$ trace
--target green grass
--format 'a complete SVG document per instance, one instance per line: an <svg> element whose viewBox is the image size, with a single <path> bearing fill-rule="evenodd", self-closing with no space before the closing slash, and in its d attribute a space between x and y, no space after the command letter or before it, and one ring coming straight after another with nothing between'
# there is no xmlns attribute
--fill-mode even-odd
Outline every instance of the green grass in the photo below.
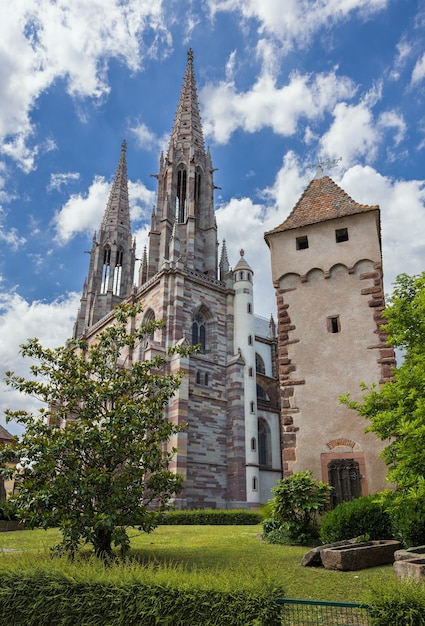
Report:
<svg viewBox="0 0 425 626"><path fill-rule="evenodd" d="M130 531L132 549L130 559L158 572L164 568L181 576L182 571L187 577L200 576L206 585L216 579L232 581L244 580L250 585L263 580L275 581L278 586L283 588L287 597L321 600L346 601L364 601L373 585L391 583L393 579L392 565L353 572L328 571L321 568L302 568L300 562L307 548L267 544L259 539L262 525L254 526L160 526L151 534L139 533L136 528ZM51 529L47 531L40 530L0 533L1 568L13 567L23 560L28 564L32 561L39 564L43 561L53 563L48 557L50 547L59 542L61 537L57 530ZM16 550L19 552L7 554L7 550Z"/></svg>

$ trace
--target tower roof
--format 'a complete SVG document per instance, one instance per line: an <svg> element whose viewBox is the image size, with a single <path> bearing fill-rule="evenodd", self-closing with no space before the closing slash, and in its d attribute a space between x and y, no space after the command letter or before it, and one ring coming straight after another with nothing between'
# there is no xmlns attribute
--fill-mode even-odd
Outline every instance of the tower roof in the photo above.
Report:
<svg viewBox="0 0 425 626"><path fill-rule="evenodd" d="M120 157L104 215L101 228L109 230L117 228L122 231L131 232L128 190L128 184L126 160L126 141L123 141L122 144Z"/></svg>
<svg viewBox="0 0 425 626"><path fill-rule="evenodd" d="M240 251L240 258L238 262L234 268L234 271L241 270L248 270L252 272L254 271L252 269L246 260L244 256L244 251L242 248Z"/></svg>
<svg viewBox="0 0 425 626"><path fill-rule="evenodd" d="M311 224L365 212L380 209L377 205L370 206L357 203L327 175L322 177L313 179L307 187L290 214L283 223L265 235L297 228Z"/></svg>
<svg viewBox="0 0 425 626"><path fill-rule="evenodd" d="M187 64L181 93L171 135L171 143L177 144L182 142L197 146L203 149L204 145L201 121L198 102L197 92L193 62L193 51L190 47L187 54Z"/></svg>

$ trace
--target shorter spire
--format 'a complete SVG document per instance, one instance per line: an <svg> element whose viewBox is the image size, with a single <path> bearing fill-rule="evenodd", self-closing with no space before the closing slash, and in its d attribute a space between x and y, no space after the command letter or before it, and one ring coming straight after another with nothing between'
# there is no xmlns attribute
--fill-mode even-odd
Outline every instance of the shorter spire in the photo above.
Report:
<svg viewBox="0 0 425 626"><path fill-rule="evenodd" d="M222 244L221 255L219 264L220 272L220 280L224 281L226 274L230 272L230 267L228 257L226 243L225 239L224 238Z"/></svg>

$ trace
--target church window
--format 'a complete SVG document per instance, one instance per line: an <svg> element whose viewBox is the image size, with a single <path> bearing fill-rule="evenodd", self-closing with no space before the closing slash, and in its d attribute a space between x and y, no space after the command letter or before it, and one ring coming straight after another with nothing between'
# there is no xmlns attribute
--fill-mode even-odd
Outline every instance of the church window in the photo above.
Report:
<svg viewBox="0 0 425 626"><path fill-rule="evenodd" d="M103 259L102 275L101 282L101 286L100 293L107 293L108 289L110 273L111 255L111 250L109 246L105 246L104 250Z"/></svg>
<svg viewBox="0 0 425 626"><path fill-rule="evenodd" d="M186 219L186 202L187 180L187 173L185 169L179 169L177 176L177 198L178 202L177 209L177 219L179 223L183 223Z"/></svg>
<svg viewBox="0 0 425 626"><path fill-rule="evenodd" d="M256 354L256 372L260 374L265 374L265 366L264 361L261 356L257 353Z"/></svg>
<svg viewBox="0 0 425 626"><path fill-rule="evenodd" d="M307 249L309 246L308 237L306 236L296 237L296 249L299 250Z"/></svg>
<svg viewBox="0 0 425 626"><path fill-rule="evenodd" d="M256 441L255 437L252 437L251 440L251 451L256 451Z"/></svg>
<svg viewBox="0 0 425 626"><path fill-rule="evenodd" d="M253 491L257 491L257 479L258 478L254 477L252 479L252 489Z"/></svg>
<svg viewBox="0 0 425 626"><path fill-rule="evenodd" d="M270 402L270 399L263 387L257 383L256 387L257 393L257 400L260 400L264 402Z"/></svg>
<svg viewBox="0 0 425 626"><path fill-rule="evenodd" d="M205 386L208 386L209 381L209 377L208 373L205 373L204 382Z"/></svg>
<svg viewBox="0 0 425 626"><path fill-rule="evenodd" d="M195 213L197 214L199 213L201 196L201 174L198 170L195 172L194 187L194 199Z"/></svg>
<svg viewBox="0 0 425 626"><path fill-rule="evenodd" d="M335 230L335 234L336 242L338 243L346 241L348 241L349 237L348 236L348 230L347 228L343 228L341 229L337 229Z"/></svg>
<svg viewBox="0 0 425 626"><path fill-rule="evenodd" d="M271 466L271 436L270 429L268 425L264 420L260 419L258 422L258 443L259 465L262 466Z"/></svg>
<svg viewBox="0 0 425 626"><path fill-rule="evenodd" d="M120 296L121 286L122 269L123 259L123 250L117 250L116 255L116 261L114 269L113 280L113 294Z"/></svg>
<svg viewBox="0 0 425 626"><path fill-rule="evenodd" d="M201 383L201 375L199 371L196 374L196 383L199 384Z"/></svg>
<svg viewBox="0 0 425 626"><path fill-rule="evenodd" d="M201 314L197 313L192 323L192 345L200 345L200 352L205 354L206 342L206 324L205 320Z"/></svg>
<svg viewBox="0 0 425 626"><path fill-rule="evenodd" d="M341 327L340 320L339 316L331 316L327 318L327 329L329 333L338 333L341 331Z"/></svg>

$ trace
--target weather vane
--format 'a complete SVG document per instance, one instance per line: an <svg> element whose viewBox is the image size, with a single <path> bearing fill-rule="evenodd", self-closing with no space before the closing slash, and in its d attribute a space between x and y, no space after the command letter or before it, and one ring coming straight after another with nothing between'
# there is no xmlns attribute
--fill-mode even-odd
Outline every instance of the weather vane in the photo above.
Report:
<svg viewBox="0 0 425 626"><path fill-rule="evenodd" d="M342 157L338 157L340 158L328 159L326 160L318 158L317 162L311 164L307 166L307 169L316 169L316 177L323 174L325 170L333 169L333 168L337 167L339 162L342 161Z"/></svg>

